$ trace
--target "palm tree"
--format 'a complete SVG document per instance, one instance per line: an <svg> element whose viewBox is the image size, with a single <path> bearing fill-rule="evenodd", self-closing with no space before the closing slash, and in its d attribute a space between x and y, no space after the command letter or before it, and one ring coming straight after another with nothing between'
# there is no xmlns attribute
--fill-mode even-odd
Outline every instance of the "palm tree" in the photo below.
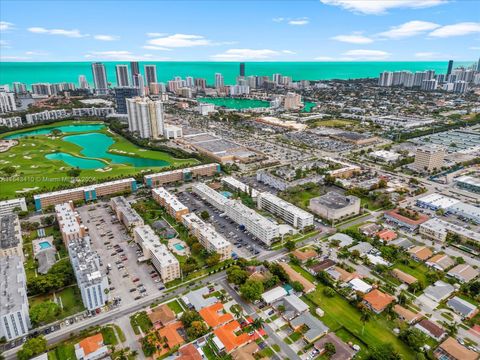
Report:
<svg viewBox="0 0 480 360"><path fill-rule="evenodd" d="M261 317L257 317L257 319L256 317L252 323L253 328L258 329L260 329L262 326L264 322L264 321Z"/></svg>
<svg viewBox="0 0 480 360"><path fill-rule="evenodd" d="M362 334L363 336L365 326L368 321L370 321L371 317L371 315L369 311L364 308L361 311L361 317L360 319L363 324L362 329Z"/></svg>

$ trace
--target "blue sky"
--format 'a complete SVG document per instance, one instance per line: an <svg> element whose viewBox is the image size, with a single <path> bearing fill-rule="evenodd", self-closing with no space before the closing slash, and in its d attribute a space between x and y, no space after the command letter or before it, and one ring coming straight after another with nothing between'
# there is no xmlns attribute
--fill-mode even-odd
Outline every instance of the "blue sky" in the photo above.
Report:
<svg viewBox="0 0 480 360"><path fill-rule="evenodd" d="M480 54L480 0L377 0L245 1L73 1L33 1L1 0L0 5L0 53L2 61L81 61L106 60L237 61L362 61L477 60Z"/></svg>

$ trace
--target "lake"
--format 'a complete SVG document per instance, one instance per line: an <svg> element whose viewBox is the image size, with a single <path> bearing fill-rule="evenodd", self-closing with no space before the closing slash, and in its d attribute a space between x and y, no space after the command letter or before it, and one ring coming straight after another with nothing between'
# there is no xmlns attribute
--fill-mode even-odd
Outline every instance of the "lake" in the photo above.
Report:
<svg viewBox="0 0 480 360"><path fill-rule="evenodd" d="M51 133L54 129L62 131L64 133L82 132L95 131L102 129L106 126L102 124L81 124L77 125L69 125L53 127L43 128L33 130L29 130L4 137L8 140L11 139L17 139L29 136L41 135L45 135Z"/></svg>

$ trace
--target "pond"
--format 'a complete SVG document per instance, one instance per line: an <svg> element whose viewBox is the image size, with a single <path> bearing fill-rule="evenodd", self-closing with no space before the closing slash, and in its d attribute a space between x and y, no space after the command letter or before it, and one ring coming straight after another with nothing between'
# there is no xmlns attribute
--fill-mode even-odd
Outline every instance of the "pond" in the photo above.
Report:
<svg viewBox="0 0 480 360"><path fill-rule="evenodd" d="M267 101L252 99L232 98L228 98L221 97L217 98L198 98L197 100L200 102L213 104L216 106L221 106L229 109L242 110L240 109L262 108L266 108L270 107L270 103Z"/></svg>
<svg viewBox="0 0 480 360"><path fill-rule="evenodd" d="M68 165L72 167L77 167L81 169L96 169L105 167L107 164L101 161L93 159L87 159L74 156L70 154L61 152L57 152L49 154L45 155L45 157L50 160L57 160L62 161Z"/></svg>

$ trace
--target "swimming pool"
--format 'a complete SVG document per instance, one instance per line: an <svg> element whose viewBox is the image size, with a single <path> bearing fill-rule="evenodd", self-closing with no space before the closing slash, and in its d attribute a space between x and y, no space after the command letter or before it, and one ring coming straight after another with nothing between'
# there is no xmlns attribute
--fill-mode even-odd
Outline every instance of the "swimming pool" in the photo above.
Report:
<svg viewBox="0 0 480 360"><path fill-rule="evenodd" d="M185 250L185 248L182 244L178 243L176 243L172 246L174 246L176 250L181 251Z"/></svg>
<svg viewBox="0 0 480 360"><path fill-rule="evenodd" d="M50 248L51 246L51 244L49 242L45 241L41 242L39 244L41 250Z"/></svg>

